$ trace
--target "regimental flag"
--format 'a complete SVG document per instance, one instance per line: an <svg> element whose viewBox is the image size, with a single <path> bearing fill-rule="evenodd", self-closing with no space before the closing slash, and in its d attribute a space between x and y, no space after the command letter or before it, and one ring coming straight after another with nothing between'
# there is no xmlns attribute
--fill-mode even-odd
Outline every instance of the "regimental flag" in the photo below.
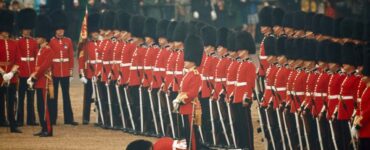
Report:
<svg viewBox="0 0 370 150"><path fill-rule="evenodd" d="M85 14L82 22L80 34L79 41L80 44L83 40L86 40L88 35L87 30L87 26L88 12L87 5L85 9Z"/></svg>

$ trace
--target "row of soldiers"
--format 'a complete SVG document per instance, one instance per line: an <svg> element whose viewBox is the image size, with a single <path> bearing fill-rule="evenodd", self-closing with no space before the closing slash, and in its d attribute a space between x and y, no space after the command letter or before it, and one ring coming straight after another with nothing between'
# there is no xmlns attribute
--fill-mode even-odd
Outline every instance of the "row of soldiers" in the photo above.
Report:
<svg viewBox="0 0 370 150"><path fill-rule="evenodd" d="M370 91L369 86L370 66L370 51L369 46L370 34L370 25L352 18L332 18L319 14L299 12L285 12L279 8L264 7L260 12L261 31L264 35L260 50L260 65L258 75L258 91L265 91L260 96L259 111L260 123L268 149L322 149L341 149L345 150L354 149L368 149L369 143L368 104Z"/></svg>
<svg viewBox="0 0 370 150"><path fill-rule="evenodd" d="M130 133L156 137L167 136L174 138L184 138L188 140L187 145L199 150L201 146L207 146L253 148L253 130L250 109L256 76L256 67L251 61L249 56L255 53L255 43L249 32L235 31L224 28L216 28L201 22L182 22L154 19L136 15L131 15L123 11L106 11L102 13L93 13L88 16L87 27L90 39L79 46L79 67L80 79L84 84L84 110L83 119L88 123L90 114L91 100L94 100L97 111L98 121L98 126L109 129L120 130Z"/></svg>
<svg viewBox="0 0 370 150"><path fill-rule="evenodd" d="M0 39L0 70L1 76L0 81L1 85L0 96L0 125L10 127L12 133L22 133L17 127L24 125L24 106L25 96L27 99L27 125L37 125L34 107L34 103L35 91L37 96L37 105L38 115L42 128L41 132L34 135L45 137L46 136L52 136L51 124L56 124L58 108L58 88L60 83L62 89L64 109L64 124L77 125L77 122L74 121L69 93L69 83L72 76L74 50L71 39L64 36L67 22L67 16L61 11L55 11L49 15L37 15L34 9L27 8L20 11L16 17L8 10L0 10L0 30L1 34ZM18 38L12 38L11 34L14 30L15 22L20 29L22 36ZM34 87L29 87L28 84L33 84L32 79L37 77L38 81ZM34 29L35 37L32 37ZM48 101L46 102L47 99L53 99Z"/></svg>

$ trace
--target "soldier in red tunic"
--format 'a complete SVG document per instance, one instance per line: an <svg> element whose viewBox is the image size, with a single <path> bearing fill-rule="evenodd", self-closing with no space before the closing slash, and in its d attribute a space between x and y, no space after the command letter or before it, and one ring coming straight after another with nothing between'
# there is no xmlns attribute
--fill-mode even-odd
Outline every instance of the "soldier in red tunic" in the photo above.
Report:
<svg viewBox="0 0 370 150"><path fill-rule="evenodd" d="M47 40L52 36L52 30L50 20L48 16L44 15L38 15L37 19L35 35L37 42L40 47L35 62L35 71L31 73L29 78L27 79L27 83L30 89L35 88L37 97L37 106L39 118L40 119L41 131L33 135L35 136L46 137L53 136L53 130L51 121L50 117L50 101L56 101L53 98L53 89L51 73L52 59L49 59L58 54L51 49L51 48L48 44Z"/></svg>
<svg viewBox="0 0 370 150"><path fill-rule="evenodd" d="M2 111L0 117L5 120L1 120L1 125L6 125L5 116L5 101L7 105L7 118L9 122L10 130L13 133L22 133L17 127L14 114L15 110L14 111L15 105L14 103L16 98L16 89L17 77L15 77L18 67L16 64L17 60L17 45L16 41L9 39L10 34L13 29L13 25L14 17L10 11L5 10L0 12L0 18L1 22L0 25L0 29L2 37L0 40L0 71L1 75L0 82L0 101L1 105L0 111Z"/></svg>
<svg viewBox="0 0 370 150"><path fill-rule="evenodd" d="M19 67L18 71L19 79L19 88L18 95L19 99L17 108L18 108L16 115L17 120L17 124L21 126L24 124L24 100L27 92L27 125L37 125L35 120L34 101L34 91L30 90L27 90L27 85L26 81L30 74L34 71L35 65L35 60L37 53L38 48L36 40L32 38L31 33L33 28L34 28L36 16L36 12L32 9L24 9L19 12L18 23L20 29L22 33L22 37L19 38L17 43L18 47L18 51L17 64Z"/></svg>
<svg viewBox="0 0 370 150"><path fill-rule="evenodd" d="M195 125L200 125L201 113L200 103L198 97L199 90L201 85L201 76L197 68L201 63L203 52L203 42L200 37L192 34L190 34L185 41L184 59L185 63L184 66L188 71L181 82L180 87L179 93L175 100L173 100L173 105L174 109L184 116L184 125L183 132L185 135L187 141L187 145L188 149L194 150L199 149L200 144L199 143L199 139L195 134Z"/></svg>
<svg viewBox="0 0 370 150"><path fill-rule="evenodd" d="M211 134L211 130L210 109L209 105L210 101L209 98L210 98L213 87L210 77L210 72L212 72L213 60L213 56L216 44L216 35L217 31L215 27L211 26L206 26L201 29L201 33L204 44L204 52L203 56L201 69L200 71L202 78L202 83L199 98L202 109L202 128L204 139L204 144L207 145L211 144L213 140Z"/></svg>
<svg viewBox="0 0 370 150"><path fill-rule="evenodd" d="M83 116L82 114L83 120L82 122L84 125L89 124L90 118L91 105L94 84L92 81L93 78L95 78L95 72L97 69L97 61L99 61L99 59L97 55L98 47L100 43L100 40L98 39L99 35L98 24L100 18L100 14L96 13L95 13L88 15L88 21L87 25L88 33L90 37L89 39L82 47L79 54L79 68L80 80L84 85Z"/></svg>
<svg viewBox="0 0 370 150"><path fill-rule="evenodd" d="M64 36L65 31L67 28L68 23L67 22L67 17L64 11L54 11L50 16L55 34L55 36L51 39L49 43L51 48L56 53L59 55L55 55L52 59L53 63L52 72L54 87L55 101L51 102L50 110L51 120L52 124L56 124L58 111L58 92L59 84L61 85L63 100L64 123L72 125L78 125L78 123L74 121L69 91L70 83L70 79L71 81L73 75L74 59L74 55L73 44L71 39Z"/></svg>

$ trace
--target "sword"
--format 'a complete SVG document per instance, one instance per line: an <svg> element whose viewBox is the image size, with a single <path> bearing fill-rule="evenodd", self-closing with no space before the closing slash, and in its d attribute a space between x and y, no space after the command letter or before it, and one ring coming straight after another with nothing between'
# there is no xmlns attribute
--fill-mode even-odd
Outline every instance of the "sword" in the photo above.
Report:
<svg viewBox="0 0 370 150"><path fill-rule="evenodd" d="M194 123L195 115L195 102L193 102L192 109L192 115L190 127L190 135L189 133L190 137L188 150L191 150L192 144L192 139L193 131L192 133Z"/></svg>
<svg viewBox="0 0 370 150"><path fill-rule="evenodd" d="M140 129L141 133L144 133L144 128L143 130L144 126L144 122L143 118L144 120L143 115L143 105L142 92L142 88L140 84L139 89L139 98L140 112Z"/></svg>
<svg viewBox="0 0 370 150"><path fill-rule="evenodd" d="M160 90L158 90L157 95L158 101L159 115L160 119L159 117L161 126L162 132L162 134L165 135L164 123L163 120L161 102Z"/></svg>
<svg viewBox="0 0 370 150"><path fill-rule="evenodd" d="M282 141L283 149L286 150L286 145L284 135L283 128L281 123L280 112L279 108L276 108L277 117L279 124L279 128L281 136Z"/></svg>
<svg viewBox="0 0 370 150"><path fill-rule="evenodd" d="M283 119L286 133L288 141L289 147L291 150L293 150L293 146L292 145L290 136L288 128L286 121L286 119L285 115L286 115L284 111L283 113Z"/></svg>
<svg viewBox="0 0 370 150"><path fill-rule="evenodd" d="M213 111L212 106L213 108L212 102L212 98L209 99L210 113L211 124L212 138L215 146L216 144L217 146L215 131L214 119L213 115Z"/></svg>
<svg viewBox="0 0 370 150"><path fill-rule="evenodd" d="M310 150L310 146L307 132L307 128L306 128L304 115L301 115L301 121L302 119L304 133L306 144L308 150Z"/></svg>
<svg viewBox="0 0 370 150"><path fill-rule="evenodd" d="M354 138L355 137L351 136L351 140L352 144L354 150L357 150L356 144L354 143L356 143ZM352 122L348 121L348 124L350 132L351 134L351 127L352 129L351 123Z"/></svg>
<svg viewBox="0 0 370 150"><path fill-rule="evenodd" d="M155 113L154 108L152 97L151 91L149 88L148 91L150 102L152 113L152 115L155 127L156 133L158 136L159 134L157 122L156 115L155 116L156 111Z"/></svg>
<svg viewBox="0 0 370 150"><path fill-rule="evenodd" d="M116 87L116 91L118 98L119 105L121 116L122 124L124 129L126 129L126 126L124 114L122 106L122 102L121 95L119 89L119 85L117 84L114 86Z"/></svg>
<svg viewBox="0 0 370 150"><path fill-rule="evenodd" d="M274 137L273 136L271 127L269 118L268 111L269 110L265 109L266 120L267 124L267 128L268 128L271 139L271 143L273 147L274 150L276 150Z"/></svg>
<svg viewBox="0 0 370 150"><path fill-rule="evenodd" d="M299 121L299 117L297 112L295 112L295 117L297 128L298 135L300 147L301 150L303 150L303 143L301 135L300 126Z"/></svg>
<svg viewBox="0 0 370 150"><path fill-rule="evenodd" d="M198 126L199 133L202 141L203 144L204 142L204 138L202 128L201 126Z"/></svg>
<svg viewBox="0 0 370 150"><path fill-rule="evenodd" d="M230 104L229 102L226 102L228 114L230 127L232 136L233 143L235 148L237 148L237 146L235 134L233 125L233 121L231 113Z"/></svg>
<svg viewBox="0 0 370 150"><path fill-rule="evenodd" d="M322 141L321 129L320 128L319 118L317 118L319 117L315 118L317 127L318 136L319 140L318 138L319 141L320 147L321 150L324 150L324 147Z"/></svg>
<svg viewBox="0 0 370 150"><path fill-rule="evenodd" d="M253 94L257 96L256 97L258 101L257 103L258 105L259 111L258 109L258 114L260 121L259 121L261 129L261 131L263 135L263 140L266 141L265 144L266 142L265 146L267 150L268 148L268 141L266 137L267 137L265 132L264 127L262 116L261 111L263 111L260 105L260 101L261 103L262 101L256 91L258 90L255 90L256 88L259 89L258 86L259 86L258 83L256 83L257 87L256 85L254 91L253 89Z"/></svg>
<svg viewBox="0 0 370 150"><path fill-rule="evenodd" d="M97 102L96 93L93 80L96 80L94 79L91 80L92 90L92 99L96 100ZM95 108L96 116L99 116L98 107L97 109L96 101L95 104ZM98 117L96 117L96 123L98 123Z"/></svg>
<svg viewBox="0 0 370 150"><path fill-rule="evenodd" d="M96 95L99 107L98 105L98 111L100 115L103 126L105 125L104 116L102 110L102 105L100 97L99 89L97 83L96 79L94 82L94 88L96 88Z"/></svg>
<svg viewBox="0 0 370 150"><path fill-rule="evenodd" d="M111 98L109 85L108 80L106 84L108 99L108 104L109 108L110 118L111 127L113 128L114 127L112 109L112 105L111 107L112 103Z"/></svg>
<svg viewBox="0 0 370 150"><path fill-rule="evenodd" d="M170 122L172 134L173 138L177 137L175 135L174 123L173 122L172 113L170 109L171 109L170 106L170 102L168 101L170 101L169 97L167 93L165 93L166 100L167 106L168 111L169 115Z"/></svg>
<svg viewBox="0 0 370 150"><path fill-rule="evenodd" d="M332 139L335 150L338 150L338 147L336 142L334 129L333 126L332 120L329 120L330 129L332 134Z"/></svg>
<svg viewBox="0 0 370 150"><path fill-rule="evenodd" d="M220 117L220 120L221 124L224 134L227 144L230 145L229 137L228 137L224 121L223 120L223 116L221 112L219 100L220 100L220 95L218 99L216 102L217 107L218 109L218 113Z"/></svg>
<svg viewBox="0 0 370 150"><path fill-rule="evenodd" d="M124 87L124 93L126 101L126 102L128 109L130 119L132 127L133 130L136 131L135 123L134 122L132 113L130 103L128 97L127 89L128 88Z"/></svg>

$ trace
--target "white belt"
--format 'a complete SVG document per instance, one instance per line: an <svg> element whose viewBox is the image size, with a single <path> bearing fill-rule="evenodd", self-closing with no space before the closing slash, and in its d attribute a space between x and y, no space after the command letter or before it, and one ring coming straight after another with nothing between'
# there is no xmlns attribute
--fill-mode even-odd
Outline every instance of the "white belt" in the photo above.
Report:
<svg viewBox="0 0 370 150"><path fill-rule="evenodd" d="M293 92L294 95L298 96L302 96L306 93L304 92Z"/></svg>
<svg viewBox="0 0 370 150"><path fill-rule="evenodd" d="M174 74L173 71L166 71L166 74L169 75L173 75Z"/></svg>
<svg viewBox="0 0 370 150"><path fill-rule="evenodd" d="M209 80L213 80L215 78L213 76L209 76L208 78Z"/></svg>
<svg viewBox="0 0 370 150"><path fill-rule="evenodd" d="M292 95L292 91L286 91L288 95Z"/></svg>
<svg viewBox="0 0 370 150"><path fill-rule="evenodd" d="M227 81L227 83L225 84L230 85L235 85L236 81Z"/></svg>
<svg viewBox="0 0 370 150"><path fill-rule="evenodd" d="M143 67L141 66L132 66L131 65L130 70L136 70L143 69Z"/></svg>
<svg viewBox="0 0 370 150"><path fill-rule="evenodd" d="M207 81L207 77L203 76L201 76L201 80L205 81L206 79Z"/></svg>
<svg viewBox="0 0 370 150"><path fill-rule="evenodd" d="M268 56L259 56L259 58L263 60L268 58L266 57Z"/></svg>
<svg viewBox="0 0 370 150"><path fill-rule="evenodd" d="M353 96L341 96L340 98L343 100L349 100L353 99Z"/></svg>
<svg viewBox="0 0 370 150"><path fill-rule="evenodd" d="M237 82L236 85L238 87L247 85L247 82Z"/></svg>
<svg viewBox="0 0 370 150"><path fill-rule="evenodd" d="M153 68L150 66L144 66L144 70L149 70Z"/></svg>
<svg viewBox="0 0 370 150"><path fill-rule="evenodd" d="M154 66L153 71L165 71L165 68L161 68L155 67Z"/></svg>
<svg viewBox="0 0 370 150"><path fill-rule="evenodd" d="M281 88L276 88L276 91L285 91L287 89L284 87L279 87Z"/></svg>
<svg viewBox="0 0 370 150"><path fill-rule="evenodd" d="M215 82L224 82L228 79L224 78L217 78L216 77Z"/></svg>
<svg viewBox="0 0 370 150"><path fill-rule="evenodd" d="M327 96L327 93L316 93L315 91L314 96L316 97L320 97Z"/></svg>
<svg viewBox="0 0 370 150"><path fill-rule="evenodd" d="M272 86L266 86L265 89L270 90L272 89Z"/></svg>
<svg viewBox="0 0 370 150"><path fill-rule="evenodd" d="M310 92L306 92L306 96L311 96L312 94Z"/></svg>
<svg viewBox="0 0 370 150"><path fill-rule="evenodd" d="M131 63L122 63L121 62L120 67L127 67L131 66Z"/></svg>
<svg viewBox="0 0 370 150"><path fill-rule="evenodd" d="M103 61L104 66L105 65L110 64L112 63L109 61Z"/></svg>
<svg viewBox="0 0 370 150"><path fill-rule="evenodd" d="M96 64L96 60L87 60L87 63L92 64Z"/></svg>
<svg viewBox="0 0 370 150"><path fill-rule="evenodd" d="M34 57L21 57L21 61L34 61Z"/></svg>
<svg viewBox="0 0 370 150"><path fill-rule="evenodd" d="M69 58L55 58L57 59L53 59L53 62L69 62Z"/></svg>
<svg viewBox="0 0 370 150"><path fill-rule="evenodd" d="M338 99L338 96L340 95L330 95L329 94L328 99Z"/></svg>
<svg viewBox="0 0 370 150"><path fill-rule="evenodd" d="M182 75L184 73L181 71L175 71L174 74L177 75Z"/></svg>
<svg viewBox="0 0 370 150"><path fill-rule="evenodd" d="M122 62L120 60L116 60L114 61L110 61L111 64L120 64Z"/></svg>

